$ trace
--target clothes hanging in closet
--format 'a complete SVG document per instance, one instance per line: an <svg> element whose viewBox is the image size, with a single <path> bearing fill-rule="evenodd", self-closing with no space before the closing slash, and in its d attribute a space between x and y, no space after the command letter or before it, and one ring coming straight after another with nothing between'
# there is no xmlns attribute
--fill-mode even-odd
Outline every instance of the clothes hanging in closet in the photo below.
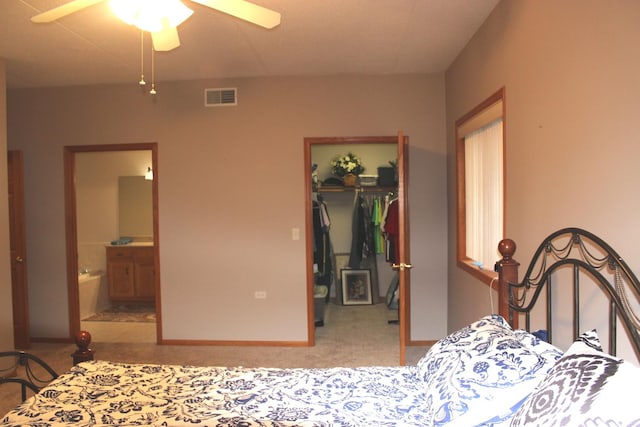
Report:
<svg viewBox="0 0 640 427"><path fill-rule="evenodd" d="M354 205L352 221L352 240L348 266L355 269L360 268L363 260L368 258L370 255L375 254L374 229L371 205L365 197L358 192L354 199Z"/></svg>
<svg viewBox="0 0 640 427"><path fill-rule="evenodd" d="M348 265L350 268L359 269L363 258L363 248L365 240L364 210L360 195L356 193L352 215L352 236L349 260Z"/></svg>
<svg viewBox="0 0 640 427"><path fill-rule="evenodd" d="M326 204L319 196L318 199L313 201L312 213L313 225L314 264L317 266L316 284L321 285L330 286L332 279L332 253L331 242L329 233L331 222Z"/></svg>
<svg viewBox="0 0 640 427"><path fill-rule="evenodd" d="M381 225L381 228L384 234L385 240L385 257L387 262L392 263L398 263L400 258L399 253L399 216L397 199L389 199L388 203L386 206L384 219Z"/></svg>
<svg viewBox="0 0 640 427"><path fill-rule="evenodd" d="M374 235L373 237L375 249L375 254L381 254L385 252L384 236L382 232L381 225L383 223L384 205L384 199L379 196L374 196L372 203L372 217L373 231Z"/></svg>

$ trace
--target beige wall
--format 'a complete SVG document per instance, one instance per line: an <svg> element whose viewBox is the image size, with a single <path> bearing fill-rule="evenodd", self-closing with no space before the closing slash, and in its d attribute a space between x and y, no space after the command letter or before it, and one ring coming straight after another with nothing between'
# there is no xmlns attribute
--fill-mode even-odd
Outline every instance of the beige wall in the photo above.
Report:
<svg viewBox="0 0 640 427"><path fill-rule="evenodd" d="M506 235L516 241L518 246L515 258L525 266L540 241L554 230L567 226L578 226L594 232L614 247L636 271L640 266L640 228L638 224L640 170L638 166L640 123L637 117L640 112L640 56L638 52L640 3L632 0L621 1L543 0L536 1L510 0L499 4L479 31L446 73L449 221L449 330L454 330L490 311L489 290L455 265L455 166L454 121L502 86L506 87Z"/></svg>
<svg viewBox="0 0 640 427"><path fill-rule="evenodd" d="M4 254L0 259L0 302L0 348L5 349L13 349L13 319L12 314L11 271L9 252L10 248L9 241L9 236L8 193L7 166L6 161L0 163L0 253ZM6 112L7 108L6 95L6 60L0 58L0 152L7 152L7 127Z"/></svg>
<svg viewBox="0 0 640 427"><path fill-rule="evenodd" d="M157 84L158 98L155 103L132 85L9 90L9 146L25 150L28 255L33 334L42 337L62 337L68 334L66 282L65 276L62 147L66 145L158 142L159 230L164 339L306 341L305 240L291 240L291 228L305 228L303 137L393 135L401 128L410 138L410 214L413 290L412 339L436 339L445 333L446 263L446 163L444 93L444 75L406 75L378 77L265 78ZM206 108L202 106L204 87L238 87L239 107ZM267 300L253 299L255 290L267 291Z"/></svg>

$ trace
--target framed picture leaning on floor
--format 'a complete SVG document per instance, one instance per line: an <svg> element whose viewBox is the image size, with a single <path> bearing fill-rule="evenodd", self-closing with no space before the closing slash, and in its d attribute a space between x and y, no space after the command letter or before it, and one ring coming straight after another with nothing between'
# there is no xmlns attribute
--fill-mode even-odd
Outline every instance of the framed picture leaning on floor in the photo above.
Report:
<svg viewBox="0 0 640 427"><path fill-rule="evenodd" d="M372 297L371 280L370 270L366 269L342 269L341 272L342 296L342 301L343 305L369 305L373 303Z"/></svg>

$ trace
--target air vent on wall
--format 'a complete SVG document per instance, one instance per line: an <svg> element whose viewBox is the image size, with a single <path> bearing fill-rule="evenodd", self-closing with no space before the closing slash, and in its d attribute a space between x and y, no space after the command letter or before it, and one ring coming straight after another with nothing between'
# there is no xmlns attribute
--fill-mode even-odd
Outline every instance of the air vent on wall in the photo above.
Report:
<svg viewBox="0 0 640 427"><path fill-rule="evenodd" d="M205 107L220 106L233 106L237 105L237 88L209 88L205 90Z"/></svg>

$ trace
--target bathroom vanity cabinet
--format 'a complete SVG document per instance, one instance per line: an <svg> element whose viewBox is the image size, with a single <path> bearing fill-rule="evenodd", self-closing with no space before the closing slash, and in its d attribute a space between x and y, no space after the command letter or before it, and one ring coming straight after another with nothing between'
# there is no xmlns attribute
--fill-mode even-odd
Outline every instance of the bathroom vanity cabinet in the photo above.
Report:
<svg viewBox="0 0 640 427"><path fill-rule="evenodd" d="M154 246L107 246L106 250L107 254L107 269L109 296L111 300L120 301L147 301L151 302L155 300Z"/></svg>

